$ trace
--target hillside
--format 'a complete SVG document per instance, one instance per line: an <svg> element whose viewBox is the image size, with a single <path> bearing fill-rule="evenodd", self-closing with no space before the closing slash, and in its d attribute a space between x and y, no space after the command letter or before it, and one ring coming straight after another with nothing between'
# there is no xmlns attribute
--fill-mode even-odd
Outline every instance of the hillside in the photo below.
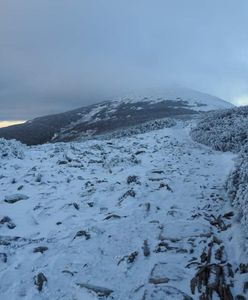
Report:
<svg viewBox="0 0 248 300"><path fill-rule="evenodd" d="M167 88L163 90L147 90L136 95L131 95L80 108L75 110L59 114L41 117L29 121L23 124L0 129L0 137L7 139L16 139L28 145L42 144L48 142L60 142L78 140L114 131L117 129L133 126L153 120L165 118L181 117L188 118L200 112L231 107L231 104L213 96L189 89L178 87L176 88Z"/></svg>
<svg viewBox="0 0 248 300"><path fill-rule="evenodd" d="M236 212L230 205L223 187L227 176L233 167L234 154L219 152L192 141L189 134L191 128L195 126L195 121L178 121L151 132L140 129L141 133L121 136L98 140L94 139L80 142L59 143L28 147L15 142L2 140L0 160L0 291L1 299L18 300L45 300L49 299L80 300L108 299L117 300L155 300L166 299L173 300L210 299L212 293L214 299L243 299L247 296L246 282L248 273L247 257Z"/></svg>

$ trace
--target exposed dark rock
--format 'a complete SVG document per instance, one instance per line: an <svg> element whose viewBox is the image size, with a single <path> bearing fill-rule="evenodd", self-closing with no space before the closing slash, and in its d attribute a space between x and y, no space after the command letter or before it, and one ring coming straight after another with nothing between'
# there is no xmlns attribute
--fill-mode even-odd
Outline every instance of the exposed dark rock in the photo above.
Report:
<svg viewBox="0 0 248 300"><path fill-rule="evenodd" d="M227 219L231 219L234 215L234 212L231 211L231 212L226 213L222 216Z"/></svg>
<svg viewBox="0 0 248 300"><path fill-rule="evenodd" d="M14 195L5 196L5 197L4 201L11 204L15 203L19 201L28 199L29 197L25 195L21 194L12 194Z"/></svg>
<svg viewBox="0 0 248 300"><path fill-rule="evenodd" d="M156 247L154 251L154 252L158 253L162 252L166 252L172 250L178 250L178 247L176 247L170 246L168 242L162 241L161 241Z"/></svg>
<svg viewBox="0 0 248 300"><path fill-rule="evenodd" d="M73 239L73 240L77 237L83 237L84 236L86 240L90 239L91 235L84 230L79 230L81 231L78 231Z"/></svg>
<svg viewBox="0 0 248 300"><path fill-rule="evenodd" d="M34 277L34 282L37 287L38 291L41 292L43 288L44 283L48 282L47 281L47 280L46 276L42 273L40 273Z"/></svg>
<svg viewBox="0 0 248 300"><path fill-rule="evenodd" d="M22 185L20 185L17 189L18 191L22 190L24 186Z"/></svg>
<svg viewBox="0 0 248 300"><path fill-rule="evenodd" d="M11 219L12 218L10 218L7 216L3 217L0 221L0 224L6 224L9 229L14 229L16 226Z"/></svg>
<svg viewBox="0 0 248 300"><path fill-rule="evenodd" d="M139 253L137 252L139 251L136 251L132 252L129 256L128 254L127 261L129 263L133 263L136 259Z"/></svg>
<svg viewBox="0 0 248 300"><path fill-rule="evenodd" d="M127 180L127 184L136 183L141 183L138 181L138 177L134 175L132 176L128 176Z"/></svg>
<svg viewBox="0 0 248 300"><path fill-rule="evenodd" d="M246 298L242 295L237 295L235 298L235 300L246 300Z"/></svg>
<svg viewBox="0 0 248 300"><path fill-rule="evenodd" d="M246 293L248 292L248 281L244 282L243 292Z"/></svg>
<svg viewBox="0 0 248 300"><path fill-rule="evenodd" d="M71 274L69 275L73 276L75 275L73 274L78 272L73 272L69 270L63 270L62 273Z"/></svg>
<svg viewBox="0 0 248 300"><path fill-rule="evenodd" d="M35 253L39 253L37 252L43 253L48 250L48 247L44 246L40 246L33 249L34 254Z"/></svg>
<svg viewBox="0 0 248 300"><path fill-rule="evenodd" d="M144 240L143 245L143 253L145 257L150 256L150 249L148 243L148 241L146 240Z"/></svg>
<svg viewBox="0 0 248 300"><path fill-rule="evenodd" d="M100 297L108 297L112 292L113 294L113 290L112 290L108 288L98 286L90 284L84 283L77 283L78 286L82 288L85 288L89 290L94 292L95 293Z"/></svg>
<svg viewBox="0 0 248 300"><path fill-rule="evenodd" d="M133 199L136 195L136 192L132 189L129 190L122 195L119 200L119 204L120 204L128 197L132 197Z"/></svg>
<svg viewBox="0 0 248 300"><path fill-rule="evenodd" d="M239 265L239 269L241 274L248 273L248 263L246 264L242 263Z"/></svg>
<svg viewBox="0 0 248 300"><path fill-rule="evenodd" d="M139 150L135 152L135 155L139 155L144 153L147 152L143 150Z"/></svg>
<svg viewBox="0 0 248 300"><path fill-rule="evenodd" d="M130 190L129 190L121 197L124 198L125 198L129 196L131 197L135 197L136 196L136 192L132 189Z"/></svg>
<svg viewBox="0 0 248 300"><path fill-rule="evenodd" d="M73 205L76 210L79 210L79 205L78 204L74 202Z"/></svg>
<svg viewBox="0 0 248 300"><path fill-rule="evenodd" d="M114 219L118 219L122 218L118 215L114 214L110 214L103 219L105 220Z"/></svg>

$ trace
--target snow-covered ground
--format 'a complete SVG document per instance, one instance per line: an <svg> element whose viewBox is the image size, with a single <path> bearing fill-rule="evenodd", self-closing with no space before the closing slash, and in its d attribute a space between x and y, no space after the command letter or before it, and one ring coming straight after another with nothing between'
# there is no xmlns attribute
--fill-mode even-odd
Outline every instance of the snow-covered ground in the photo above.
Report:
<svg viewBox="0 0 248 300"><path fill-rule="evenodd" d="M44 299L86 300L103 298L125 300L199 299L199 294L205 293L204 276L208 275L207 282L214 289L221 287L228 293L229 287L233 295L248 295L243 287L245 281L248 281L248 268L241 228L232 212L223 189L224 182L233 165L233 154L217 152L192 141L189 135L190 126L179 122L177 126L158 130L130 137L109 140L92 140L79 143L51 144L24 149L24 159L1 157L0 165L0 300L25 299L29 300ZM194 289L202 281L202 292ZM221 299L215 293L213 299Z"/></svg>
<svg viewBox="0 0 248 300"><path fill-rule="evenodd" d="M174 86L168 86L164 88L156 88L154 89L150 88L143 91L120 97L117 100L113 101L113 107L117 107L122 103L130 103L143 102L158 103L164 100L180 101L180 100L184 101L189 105L196 111L207 111L212 110L225 109L234 107L234 105L219 98L205 93L181 86L176 85Z"/></svg>

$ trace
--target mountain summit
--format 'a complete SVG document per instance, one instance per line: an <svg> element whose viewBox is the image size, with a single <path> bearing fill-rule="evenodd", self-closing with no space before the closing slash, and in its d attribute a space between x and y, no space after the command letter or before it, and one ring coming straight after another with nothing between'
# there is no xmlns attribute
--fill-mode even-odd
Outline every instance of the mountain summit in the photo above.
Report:
<svg viewBox="0 0 248 300"><path fill-rule="evenodd" d="M203 93L194 90L181 87L171 87L160 90L148 89L140 93L129 95L84 107L63 113L36 118L27 122L24 124L16 125L0 129L0 137L8 139L16 139L28 145L42 144L48 142L59 142L77 140L83 137L93 136L109 132L118 129L133 126L156 119L191 116L200 112L205 112L211 110L223 109L232 107L233 105L219 98Z"/></svg>

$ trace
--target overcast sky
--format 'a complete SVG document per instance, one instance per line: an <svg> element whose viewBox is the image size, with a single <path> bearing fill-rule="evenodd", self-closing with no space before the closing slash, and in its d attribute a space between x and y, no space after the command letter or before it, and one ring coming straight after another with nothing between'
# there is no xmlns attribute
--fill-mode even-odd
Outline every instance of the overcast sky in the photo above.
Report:
<svg viewBox="0 0 248 300"><path fill-rule="evenodd" d="M40 115L64 111L94 102L105 100L113 94L124 94L128 91L148 87L162 87L172 83L177 83L209 93L237 103L248 103L248 0L242 0L119 0L0 0L0 120L29 119Z"/></svg>

